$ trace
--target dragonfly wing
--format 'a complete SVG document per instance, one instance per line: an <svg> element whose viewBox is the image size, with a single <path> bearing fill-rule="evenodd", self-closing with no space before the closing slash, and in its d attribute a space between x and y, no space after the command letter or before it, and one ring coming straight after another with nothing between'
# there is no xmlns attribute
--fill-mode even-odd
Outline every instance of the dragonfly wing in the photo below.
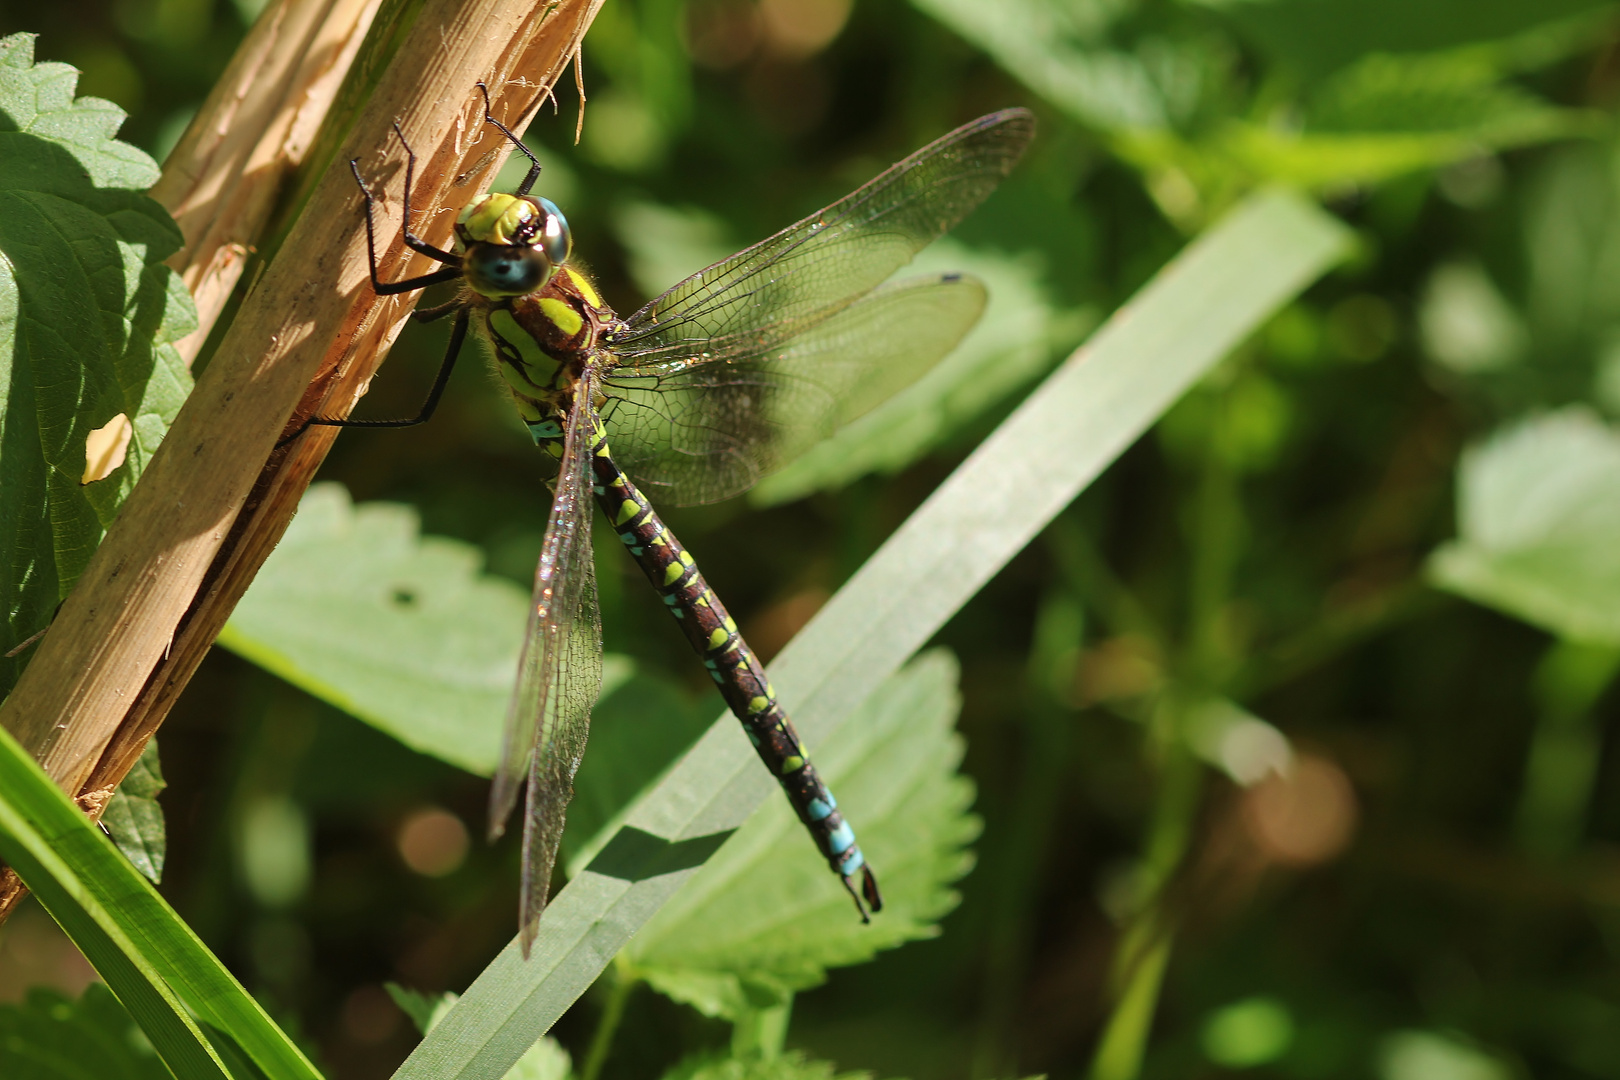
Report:
<svg viewBox="0 0 1620 1080"><path fill-rule="evenodd" d="M791 340L718 362L696 365L679 363L613 370L602 380L603 414L616 460L654 500L680 505L715 501L740 493L817 442L892 396L949 353L979 318L986 302L985 288L976 278L952 274L907 279L881 286Z"/></svg>
<svg viewBox="0 0 1620 1080"><path fill-rule="evenodd" d="M590 529L590 434L594 416L587 387L583 386L568 421L553 503L539 561L518 680L509 707L501 757L491 791L490 835L503 833L522 780L527 780L520 933L526 956L546 901L552 869L577 768L584 751L591 711L600 689L602 672L601 637Z"/></svg>
<svg viewBox="0 0 1620 1080"><path fill-rule="evenodd" d="M1025 109L1008 109L982 117L953 131L901 161L844 198L759 243L684 280L631 316L608 343L622 364L638 366L679 362L699 364L753 354L793 337L875 287L973 210L1014 167L1034 134L1034 116Z"/></svg>

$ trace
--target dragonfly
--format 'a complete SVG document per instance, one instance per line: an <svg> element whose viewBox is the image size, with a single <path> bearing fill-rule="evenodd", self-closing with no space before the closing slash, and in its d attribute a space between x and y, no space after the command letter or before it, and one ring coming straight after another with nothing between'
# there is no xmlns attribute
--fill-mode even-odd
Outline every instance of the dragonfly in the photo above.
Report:
<svg viewBox="0 0 1620 1080"><path fill-rule="evenodd" d="M476 329L532 438L558 465L521 656L490 796L490 837L499 838L524 791L520 939L526 957L536 935L602 675L601 629L589 517L594 500L664 602L829 866L846 888L863 923L883 906L876 877L753 651L685 548L659 517L649 496L670 506L707 503L741 494L762 477L907 386L951 351L984 311L987 290L969 274L947 273L888 280L915 255L977 207L1013 169L1034 135L1034 117L1022 107L991 113L952 130L829 206L680 282L627 318L618 318L573 256L569 226L557 205L532 193L542 164L491 112L488 92L482 84L485 120L530 161L514 193L483 193L458 215L452 251L431 245L412 231L411 188L417 158L394 125L405 154L402 241L442 266L421 276L386 283L378 278L373 194L354 159L349 166L364 198L371 281L377 295L400 294L451 282L461 287L450 302L413 313L418 321L453 318L445 359L417 416L395 420L311 417L304 426L401 427L424 422L434 413L470 329Z"/></svg>

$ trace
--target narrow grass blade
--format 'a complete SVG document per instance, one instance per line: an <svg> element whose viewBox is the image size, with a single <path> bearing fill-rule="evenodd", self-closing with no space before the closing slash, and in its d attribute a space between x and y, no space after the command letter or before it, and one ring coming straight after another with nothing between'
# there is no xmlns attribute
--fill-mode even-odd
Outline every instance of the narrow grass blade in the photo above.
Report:
<svg viewBox="0 0 1620 1080"><path fill-rule="evenodd" d="M929 499L801 633L771 668L776 689L812 749L832 738L840 723L1212 365L1348 251L1348 232L1297 194L1270 192L1255 195L1183 252L1038 389ZM396 1073L396 1080L497 1080L579 996L627 941L775 788L730 716L716 722L680 763L633 807L618 834L550 904L527 964L513 942L485 971Z"/></svg>
<svg viewBox="0 0 1620 1080"><path fill-rule="evenodd" d="M265 1080L320 1080L317 1071L119 851L55 785L8 733L0 729L0 858L13 867L104 979L177 1076L189 1079L261 1077Z"/></svg>

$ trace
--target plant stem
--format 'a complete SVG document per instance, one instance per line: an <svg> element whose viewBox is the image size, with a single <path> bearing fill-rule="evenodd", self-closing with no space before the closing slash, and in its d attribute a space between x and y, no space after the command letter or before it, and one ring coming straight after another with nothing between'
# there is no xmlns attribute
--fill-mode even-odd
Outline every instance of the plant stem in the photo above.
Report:
<svg viewBox="0 0 1620 1080"><path fill-rule="evenodd" d="M1139 1076L1174 938L1177 916L1167 901L1169 886L1180 870L1190 843L1202 787L1203 768L1184 739L1190 714L1217 693L1235 672L1234 645L1227 615L1233 576L1242 549L1243 521L1230 433L1232 390L1241 374L1222 387L1206 391L1217 396L1205 437L1188 531L1191 560L1185 645L1149 724L1149 751L1158 754L1159 775L1153 817L1143 848L1140 870L1144 893L1125 925L1111 975L1115 1003L1092 1063L1089 1080L1132 1080Z"/></svg>
<svg viewBox="0 0 1620 1080"><path fill-rule="evenodd" d="M1548 650L1540 665L1533 684L1538 713L1513 827L1521 846L1536 855L1552 858L1564 856L1578 849L1587 816L1601 756L1601 731L1591 711L1620 671L1620 650L1611 645L1595 645L1559 640Z"/></svg>
<svg viewBox="0 0 1620 1080"><path fill-rule="evenodd" d="M1056 805L1071 775L1068 765L1077 724L1071 689L1084 637L1084 611L1076 597L1061 584L1053 584L1042 599L1029 664L1030 699L1021 713L1026 743L1016 797L1002 843L995 845L992 879L998 885L987 934L989 943L983 978L981 1017L970 1075L979 1076L1017 1075L1016 1045L1010 1036L1023 1001L1023 991L1033 955L1042 854L1048 849Z"/></svg>
<svg viewBox="0 0 1620 1080"><path fill-rule="evenodd" d="M609 1055L629 997L639 980L622 958L611 967L611 981L601 1017L589 1048L584 1066L580 1073L581 1080L596 1080Z"/></svg>
<svg viewBox="0 0 1620 1080"><path fill-rule="evenodd" d="M791 1018L793 999L791 993L782 1003L746 1012L738 1018L733 1027L732 1046L733 1057L739 1059L772 1060L780 1057Z"/></svg>
<svg viewBox="0 0 1620 1080"><path fill-rule="evenodd" d="M1105 1028L1092 1064L1089 1080L1131 1080L1139 1074L1141 1062L1172 945L1172 935L1167 928L1158 933L1144 918L1122 944L1121 955L1130 968L1128 979Z"/></svg>

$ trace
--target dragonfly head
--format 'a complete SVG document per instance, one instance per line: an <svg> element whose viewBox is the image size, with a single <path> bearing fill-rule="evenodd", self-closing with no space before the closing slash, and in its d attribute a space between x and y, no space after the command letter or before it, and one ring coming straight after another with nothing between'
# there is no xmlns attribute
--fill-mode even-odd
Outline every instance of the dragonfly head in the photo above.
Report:
<svg viewBox="0 0 1620 1080"><path fill-rule="evenodd" d="M554 204L543 198L490 193L469 205L459 217L455 231L465 250L463 269L469 287L482 295L494 298L525 295L543 287L571 254L571 235L565 218Z"/></svg>

